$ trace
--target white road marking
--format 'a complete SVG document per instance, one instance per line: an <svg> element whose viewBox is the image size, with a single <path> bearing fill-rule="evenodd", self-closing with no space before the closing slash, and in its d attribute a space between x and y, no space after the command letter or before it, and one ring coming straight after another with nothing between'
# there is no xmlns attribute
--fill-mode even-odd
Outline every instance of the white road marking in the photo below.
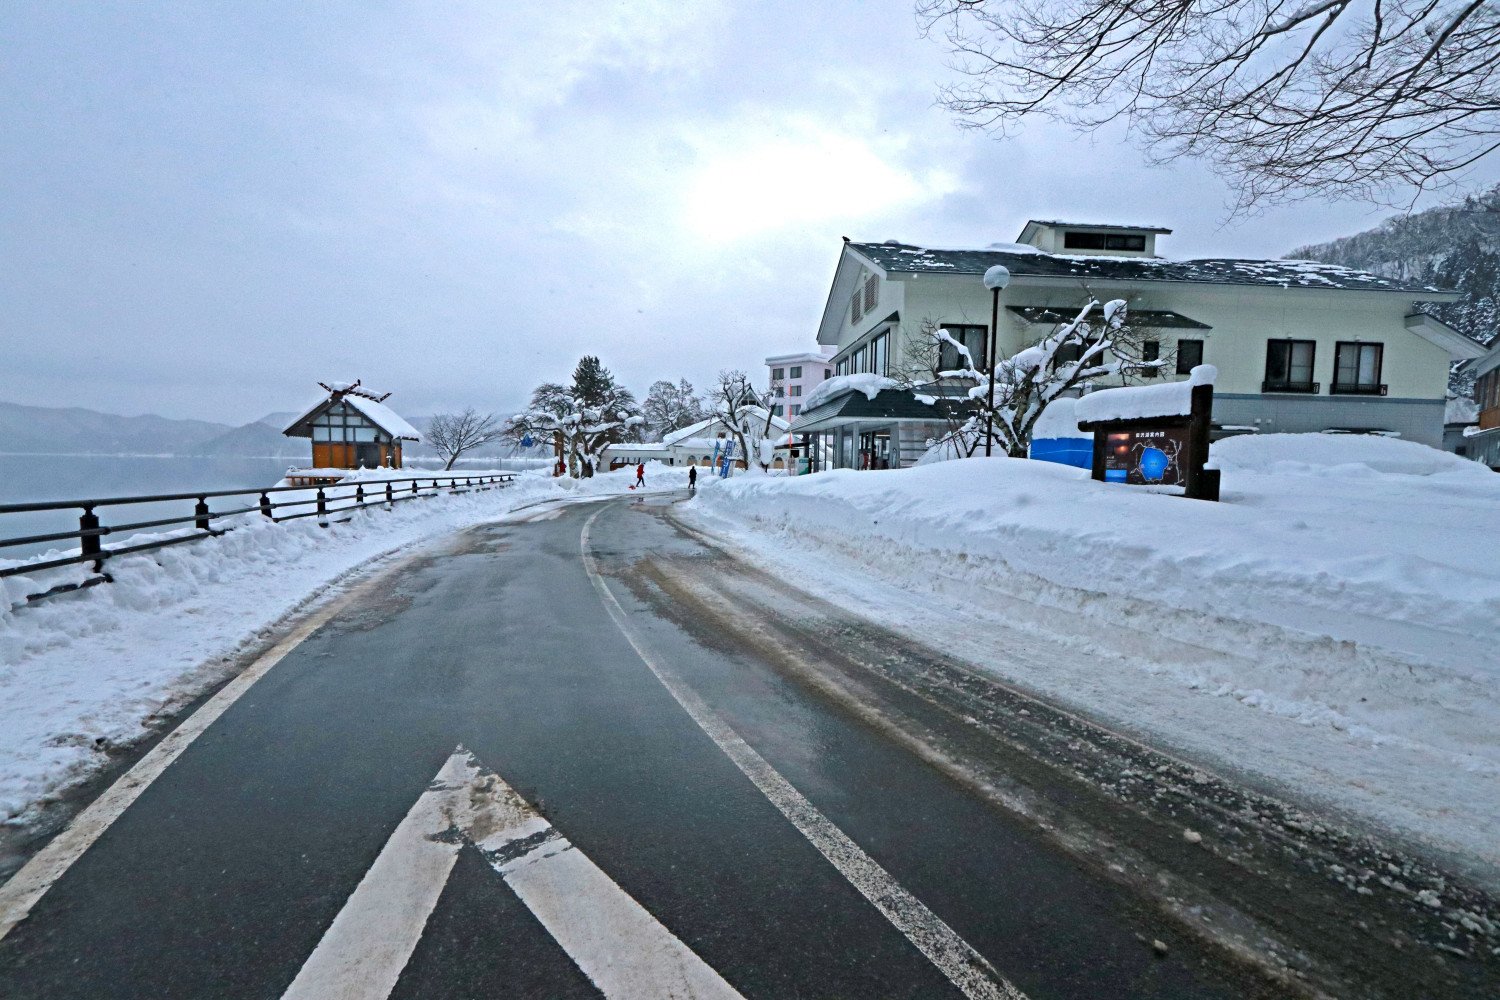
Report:
<svg viewBox="0 0 1500 1000"><path fill-rule="evenodd" d="M70 824L0 887L0 941L27 916L38 901L151 784L244 693L301 642L354 601L376 587L400 568L404 560L357 586L307 618L214 695L72 820ZM529 504L506 511L499 519L534 505ZM587 498L588 503L609 497ZM375 556L377 561L390 554Z"/></svg>
<svg viewBox="0 0 1500 1000"><path fill-rule="evenodd" d="M815 848L966 996L978 1000L1026 1000L1025 995L1001 975L982 955L898 882L814 806L705 703L699 695L645 649L618 600L608 588L589 549L590 530L603 508L589 516L580 535L580 550L585 568L608 612L635 652L685 711L783 815L809 840Z"/></svg>
<svg viewBox="0 0 1500 1000"><path fill-rule="evenodd" d="M351 590L306 619L216 693L192 715L156 745L126 773L75 818L70 825L0 887L0 939L4 938L63 874L164 771L177 758L244 693L301 642L387 576L394 568Z"/></svg>
<svg viewBox="0 0 1500 1000"><path fill-rule="evenodd" d="M743 1000L742 996L557 831L498 776L480 768L472 756L459 747L399 825L284 995L282 1000L385 1000L416 947L465 841L473 843L595 986L611 1000Z"/></svg>

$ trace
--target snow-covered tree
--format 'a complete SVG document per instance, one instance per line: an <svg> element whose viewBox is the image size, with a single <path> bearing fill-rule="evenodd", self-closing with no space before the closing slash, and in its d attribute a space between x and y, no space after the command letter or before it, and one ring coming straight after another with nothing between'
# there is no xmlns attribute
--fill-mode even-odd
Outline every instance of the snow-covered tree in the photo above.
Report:
<svg viewBox="0 0 1500 1000"><path fill-rule="evenodd" d="M1176 358L1154 330L1131 325L1127 301L1117 299L1102 305L1090 295L1079 313L1033 345L1009 358L1002 358L994 371L994 420L990 420L990 374L983 356L983 345L963 344L932 319L922 321L918 335L907 340L892 376L901 386L935 407L948 425L936 444L941 443L946 457L965 457L983 453L987 433L993 425L992 447L1007 455L1024 457L1028 453L1032 428L1047 405L1060 396L1073 394L1103 380L1121 385L1174 371Z"/></svg>
<svg viewBox="0 0 1500 1000"><path fill-rule="evenodd" d="M435 414L430 420L424 434L425 442L446 460L444 470L451 470L457 459L465 452L503 437L504 429L493 414L481 414L471 407L456 413Z"/></svg>
<svg viewBox="0 0 1500 1000"><path fill-rule="evenodd" d="M763 392L756 391L747 373L739 370L726 370L719 373L718 380L709 398L712 416L725 425L733 436L737 457L745 460L749 469L765 472L771 468L779 431L773 420L774 386Z"/></svg>
<svg viewBox="0 0 1500 1000"><path fill-rule="evenodd" d="M692 384L684 378L675 384L668 380L660 380L651 384L642 406L642 415L651 440L658 441L665 435L703 420L707 415L703 402L698 396Z"/></svg>
<svg viewBox="0 0 1500 1000"><path fill-rule="evenodd" d="M513 417L506 426L506 435L518 443L529 436L534 440L553 440L572 478L590 478L598 469L603 451L610 444L632 439L643 421L633 395L617 383L611 373L594 356L585 356L576 367L572 384L546 383L534 390L528 411Z"/></svg>

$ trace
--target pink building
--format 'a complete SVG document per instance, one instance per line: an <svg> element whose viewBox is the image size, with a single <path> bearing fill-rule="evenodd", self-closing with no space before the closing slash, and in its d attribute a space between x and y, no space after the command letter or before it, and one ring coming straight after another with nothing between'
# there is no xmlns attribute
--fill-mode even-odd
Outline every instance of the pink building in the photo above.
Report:
<svg viewBox="0 0 1500 1000"><path fill-rule="evenodd" d="M802 402L816 386L833 374L832 348L824 348L831 353L807 352L773 356L766 358L765 362L768 366L770 383L776 396L774 413L793 423L802 410Z"/></svg>

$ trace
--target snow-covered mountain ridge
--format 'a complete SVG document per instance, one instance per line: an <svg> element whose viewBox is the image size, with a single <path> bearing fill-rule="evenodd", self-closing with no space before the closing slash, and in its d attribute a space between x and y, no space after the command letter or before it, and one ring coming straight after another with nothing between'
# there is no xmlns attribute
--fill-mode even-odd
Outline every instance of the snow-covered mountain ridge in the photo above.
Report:
<svg viewBox="0 0 1500 1000"><path fill-rule="evenodd" d="M1299 247L1288 256L1343 265L1414 283L1432 284L1461 291L1465 297L1458 302L1425 304L1422 308L1477 341L1488 345L1500 340L1500 184L1484 193L1468 197L1458 204L1392 217L1373 229L1325 243Z"/></svg>

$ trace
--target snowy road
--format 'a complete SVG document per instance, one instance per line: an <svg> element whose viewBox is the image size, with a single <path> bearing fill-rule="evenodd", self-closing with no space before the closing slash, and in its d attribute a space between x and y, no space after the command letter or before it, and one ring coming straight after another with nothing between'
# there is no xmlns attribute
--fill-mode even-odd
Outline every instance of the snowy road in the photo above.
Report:
<svg viewBox="0 0 1500 1000"><path fill-rule="evenodd" d="M1441 875L1036 700L837 610L737 562L673 519L670 498L540 508L529 521L478 528L361 589L210 708L221 712L173 759L186 736L160 744L155 779L111 788L118 819L74 824L75 862L27 867L0 894L0 971L4 997L422 997L494 995L550 997L1010 997L1477 996L1496 992L1497 960L1474 936L1454 938L1407 895L1340 875L1382 865L1414 885ZM1489 920L1488 901L1446 884L1443 892Z"/></svg>

